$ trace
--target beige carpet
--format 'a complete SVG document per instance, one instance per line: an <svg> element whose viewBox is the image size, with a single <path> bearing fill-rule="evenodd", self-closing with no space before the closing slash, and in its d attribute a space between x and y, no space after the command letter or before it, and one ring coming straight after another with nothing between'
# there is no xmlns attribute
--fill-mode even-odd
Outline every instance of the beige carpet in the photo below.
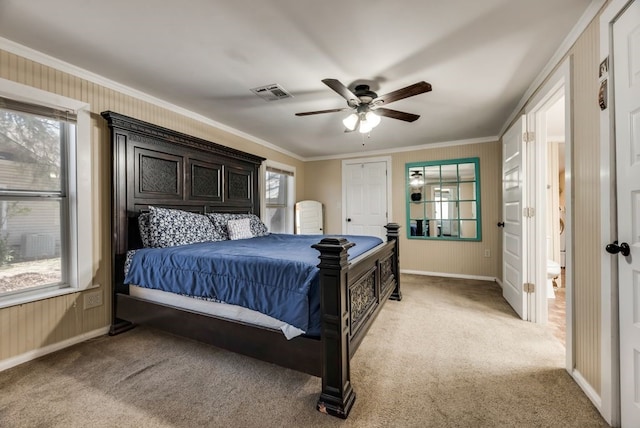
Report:
<svg viewBox="0 0 640 428"><path fill-rule="evenodd" d="M403 301L387 303L352 361L352 381L358 398L347 421L317 413L315 405L320 387L320 379L187 340L143 328L137 328L119 336L98 338L0 373L0 427L422 427L600 427L607 426L591 403L564 370L564 348L545 327L520 321L502 298L500 288L494 283L403 275Z"/></svg>

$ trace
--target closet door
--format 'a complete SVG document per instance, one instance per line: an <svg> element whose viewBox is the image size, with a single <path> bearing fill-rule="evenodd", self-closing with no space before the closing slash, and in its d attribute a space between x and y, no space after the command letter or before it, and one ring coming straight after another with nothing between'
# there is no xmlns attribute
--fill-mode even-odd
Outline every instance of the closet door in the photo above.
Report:
<svg viewBox="0 0 640 428"><path fill-rule="evenodd" d="M615 100L615 126L617 161L617 211L618 241L607 246L607 251L613 254L618 254L620 353L621 413L623 427L640 427L640 48L640 1L635 0L613 25Z"/></svg>
<svg viewBox="0 0 640 428"><path fill-rule="evenodd" d="M345 206L346 222L343 231L350 235L362 235L377 236L386 241L386 231L384 227L388 222L387 214L388 210L387 179L387 161L378 162L365 162L350 164L343 166L343 186L345 193Z"/></svg>

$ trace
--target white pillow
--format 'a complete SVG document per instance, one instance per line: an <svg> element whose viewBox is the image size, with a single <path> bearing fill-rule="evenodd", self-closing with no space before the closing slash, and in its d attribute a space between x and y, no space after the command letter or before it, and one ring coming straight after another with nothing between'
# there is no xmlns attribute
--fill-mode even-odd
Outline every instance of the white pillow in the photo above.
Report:
<svg viewBox="0 0 640 428"><path fill-rule="evenodd" d="M217 232L222 240L229 239L228 234L227 224L229 220L235 220L245 218L249 218L251 222L251 232L254 237L264 236L269 234L267 227L256 215L243 213L244 214L230 213L208 213L207 215L212 221Z"/></svg>
<svg viewBox="0 0 640 428"><path fill-rule="evenodd" d="M251 230L251 221L248 217L243 219L230 220L227 222L227 226L229 238L231 240L246 239L254 237Z"/></svg>

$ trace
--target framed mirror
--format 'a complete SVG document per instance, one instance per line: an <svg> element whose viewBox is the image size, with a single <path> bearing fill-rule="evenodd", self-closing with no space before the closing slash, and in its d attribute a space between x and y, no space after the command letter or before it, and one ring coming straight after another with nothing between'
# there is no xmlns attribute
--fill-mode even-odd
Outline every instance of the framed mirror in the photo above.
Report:
<svg viewBox="0 0 640 428"><path fill-rule="evenodd" d="M459 240L481 241L479 158L470 158L419 162L406 164L407 211L407 234L409 239Z"/></svg>

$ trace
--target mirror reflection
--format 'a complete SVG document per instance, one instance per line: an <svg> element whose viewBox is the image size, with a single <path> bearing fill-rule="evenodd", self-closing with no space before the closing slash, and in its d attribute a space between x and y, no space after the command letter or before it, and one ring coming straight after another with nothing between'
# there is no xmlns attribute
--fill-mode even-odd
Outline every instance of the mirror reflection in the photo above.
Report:
<svg viewBox="0 0 640 428"><path fill-rule="evenodd" d="M412 163L406 164L407 190L407 229L408 237L412 239L475 240L481 240L481 235L479 213L480 200L479 189L479 158L474 158Z"/></svg>

